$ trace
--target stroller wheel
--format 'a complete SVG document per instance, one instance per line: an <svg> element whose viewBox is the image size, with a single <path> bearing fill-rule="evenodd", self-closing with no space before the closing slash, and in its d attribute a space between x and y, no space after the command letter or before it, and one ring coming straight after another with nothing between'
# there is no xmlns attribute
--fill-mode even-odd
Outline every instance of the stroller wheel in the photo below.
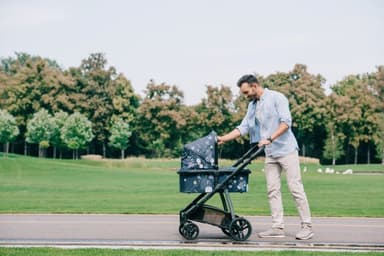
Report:
<svg viewBox="0 0 384 256"><path fill-rule="evenodd" d="M221 228L222 232L226 235L231 237L231 236L230 232L228 228Z"/></svg>
<svg viewBox="0 0 384 256"><path fill-rule="evenodd" d="M252 232L252 227L250 223L250 222L243 218L235 218L231 223L229 227L230 235L233 240L240 241L244 241L248 239Z"/></svg>
<svg viewBox="0 0 384 256"><path fill-rule="evenodd" d="M193 240L197 238L199 233L199 229L197 225L189 221L185 223L180 225L179 228L179 232L185 239L189 240Z"/></svg>

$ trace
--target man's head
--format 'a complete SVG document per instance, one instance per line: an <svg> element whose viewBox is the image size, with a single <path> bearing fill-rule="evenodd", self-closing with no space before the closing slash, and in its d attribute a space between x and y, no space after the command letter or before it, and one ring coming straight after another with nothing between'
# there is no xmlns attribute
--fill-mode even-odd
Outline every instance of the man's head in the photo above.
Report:
<svg viewBox="0 0 384 256"><path fill-rule="evenodd" d="M260 98L263 92L263 88L260 85L256 77L256 76L249 74L243 76L238 80L237 85L240 89L241 93L246 96L249 100L253 100L258 99Z"/></svg>

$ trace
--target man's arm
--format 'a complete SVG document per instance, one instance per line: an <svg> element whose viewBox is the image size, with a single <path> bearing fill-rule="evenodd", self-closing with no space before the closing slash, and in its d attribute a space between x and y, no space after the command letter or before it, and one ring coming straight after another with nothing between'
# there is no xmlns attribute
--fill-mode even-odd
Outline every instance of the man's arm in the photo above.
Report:
<svg viewBox="0 0 384 256"><path fill-rule="evenodd" d="M222 136L217 136L217 140L219 145L229 141L237 138L241 136L240 130L237 128L234 129L234 130L227 134Z"/></svg>
<svg viewBox="0 0 384 256"><path fill-rule="evenodd" d="M268 139L264 139L259 142L259 147L263 146L264 145L268 145L270 144L276 139L288 130L289 127L285 122L281 122L278 128L270 137L271 141Z"/></svg>

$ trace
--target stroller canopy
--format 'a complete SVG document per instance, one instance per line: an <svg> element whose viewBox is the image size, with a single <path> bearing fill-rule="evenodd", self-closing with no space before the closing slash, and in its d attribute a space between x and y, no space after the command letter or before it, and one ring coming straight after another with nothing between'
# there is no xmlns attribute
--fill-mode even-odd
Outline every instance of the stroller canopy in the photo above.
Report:
<svg viewBox="0 0 384 256"><path fill-rule="evenodd" d="M212 131L211 133L206 136L185 145L184 146L181 161L181 170L195 170L214 169L218 169L217 141L217 136L216 132Z"/></svg>

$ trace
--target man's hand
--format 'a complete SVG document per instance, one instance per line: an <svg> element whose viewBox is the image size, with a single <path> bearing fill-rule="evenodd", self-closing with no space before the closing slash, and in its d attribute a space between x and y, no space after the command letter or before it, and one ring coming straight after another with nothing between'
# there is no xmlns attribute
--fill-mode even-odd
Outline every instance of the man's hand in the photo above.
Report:
<svg viewBox="0 0 384 256"><path fill-rule="evenodd" d="M226 142L223 140L223 136L217 136L217 143L220 145L224 144Z"/></svg>
<svg viewBox="0 0 384 256"><path fill-rule="evenodd" d="M237 138L241 136L240 132L237 128L235 129L229 133L222 136L217 136L217 143L220 145Z"/></svg>
<svg viewBox="0 0 384 256"><path fill-rule="evenodd" d="M258 144L258 147L260 147L268 145L272 143L271 141L267 139L262 139L264 140L260 140Z"/></svg>

